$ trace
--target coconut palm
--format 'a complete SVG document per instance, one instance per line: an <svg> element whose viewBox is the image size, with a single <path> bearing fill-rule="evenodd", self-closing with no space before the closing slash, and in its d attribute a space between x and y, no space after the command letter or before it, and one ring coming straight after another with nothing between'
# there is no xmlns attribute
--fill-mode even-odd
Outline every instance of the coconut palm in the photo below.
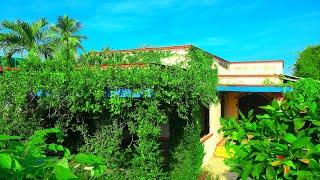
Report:
<svg viewBox="0 0 320 180"><path fill-rule="evenodd" d="M50 44L53 39L48 36L47 32L48 28L47 29L48 21L43 18L32 23L28 23L20 20L16 20L15 22L5 20L1 22L0 41L0 51L4 52L7 58L11 58L14 54L19 53L22 55L28 54L27 53L32 50L36 50L37 52L46 56L46 52L50 51L47 49L51 47L47 45Z"/></svg>
<svg viewBox="0 0 320 180"><path fill-rule="evenodd" d="M80 35L78 35L78 34L81 28L81 23L74 19L73 19L66 15L62 16L57 17L57 23L53 26L51 28L52 32L54 32L57 36L58 41L59 41L61 46L59 47L64 47L68 50L68 55L75 55L77 51L79 48L83 50L84 50L83 46L81 45L81 41L87 37Z"/></svg>

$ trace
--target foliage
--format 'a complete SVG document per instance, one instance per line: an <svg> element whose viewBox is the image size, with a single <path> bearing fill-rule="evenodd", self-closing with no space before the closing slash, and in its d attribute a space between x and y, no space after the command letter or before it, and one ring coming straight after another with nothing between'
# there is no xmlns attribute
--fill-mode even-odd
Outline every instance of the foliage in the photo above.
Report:
<svg viewBox="0 0 320 180"><path fill-rule="evenodd" d="M78 34L81 27L80 23L73 19L66 16L59 16L55 25L48 27L49 22L43 18L37 21L30 23L24 21L18 20L14 22L6 20L1 22L0 43L0 51L3 51L8 60L14 55L18 53L22 56L32 51L42 56L46 59L52 58L55 51L66 51L67 59L72 59L76 55L78 47L79 48L83 49L81 42L85 37ZM8 66L12 65L8 62L5 62L4 65Z"/></svg>
<svg viewBox="0 0 320 180"><path fill-rule="evenodd" d="M287 93L284 101L273 101L272 104L262 107L266 112L266 114L258 115L253 119L251 110L247 118L240 113L241 119L238 121L234 119L221 119L223 133L228 139L226 146L232 157L226 161L234 170L240 174L242 179L246 179L249 177L256 179L320 179L320 164L319 160L320 156L320 138L319 134L320 130L320 100L319 95L320 83L310 79L305 79L295 83L293 92Z"/></svg>
<svg viewBox="0 0 320 180"><path fill-rule="evenodd" d="M307 47L301 52L299 54L297 61L295 65L294 73L296 76L303 77L314 78L312 79L320 80L320 45L315 45L317 46L311 46Z"/></svg>
<svg viewBox="0 0 320 180"><path fill-rule="evenodd" d="M35 134L28 138L25 142L21 140L23 137L18 136L0 135L0 148L1 146L0 155L1 159L0 164L0 178L9 179L64 179L78 179L76 175L89 178L102 176L106 167L99 157L92 155L83 154L71 155L68 149L62 146L61 144L63 140L63 133L58 129L52 128L43 130L35 131Z"/></svg>
<svg viewBox="0 0 320 180"><path fill-rule="evenodd" d="M200 113L199 109L194 112L196 115L194 116L197 123L193 124L187 124L181 133L174 133L173 136L178 137L182 139L179 143L176 148L173 149L173 154L171 160L173 164L172 169L170 172L170 179L179 180L184 180L187 176L189 180L190 179L196 179L200 174L200 169L194 167L200 167L202 164L204 153L203 147L199 142L200 121L199 116L200 118Z"/></svg>
<svg viewBox="0 0 320 180"><path fill-rule="evenodd" d="M74 19L73 19L66 15L62 16L58 16L56 24L50 28L50 31L54 33L57 44L58 47L65 46L69 52L67 55L74 55L77 51L78 48L84 50L83 46L81 45L81 41L87 37L80 35L78 35L78 34L81 28L81 23Z"/></svg>
<svg viewBox="0 0 320 180"><path fill-rule="evenodd" d="M49 36L48 36L46 27L49 22L45 19L40 19L40 20L30 23L18 20L15 22L8 21L6 20L2 21L1 25L4 30L0 34L0 50L1 48L9 59L13 54L18 53L22 54L29 51L33 49L37 49L41 55L44 53L46 45L50 40Z"/></svg>
<svg viewBox="0 0 320 180"><path fill-rule="evenodd" d="M57 127L66 135L63 145L73 153L91 153L102 158L100 162L105 163L107 168L103 175L109 179L162 179L169 178L170 171L187 167L184 171L191 170L187 175L194 177L199 171L204 148L199 143L199 131L195 110L201 104L206 106L216 101L215 86L217 82L217 70L212 68L213 58L208 54L194 47L190 47L185 62L169 66L161 65L161 59L173 56L170 52L154 51L112 52L84 54L77 62L72 56L68 56L67 48L55 53L53 57L43 62L36 52L31 51L23 63L19 65L19 71L5 71L3 76L0 76L0 123L8 125L0 127L0 133L4 134L28 136L33 134L35 130L39 129ZM158 140L161 133L160 126L167 123L173 124L170 133L181 131L181 135L179 139L172 138L173 143L170 147L175 153L171 154L176 161L171 163L168 171L164 168L161 146L162 142ZM133 93L141 94L141 98L134 98L131 93L125 98L120 97L114 92L122 89L128 89ZM152 90L152 96L145 95L147 88ZM197 157L195 161L191 160L192 156ZM186 148L180 153L176 150Z"/></svg>

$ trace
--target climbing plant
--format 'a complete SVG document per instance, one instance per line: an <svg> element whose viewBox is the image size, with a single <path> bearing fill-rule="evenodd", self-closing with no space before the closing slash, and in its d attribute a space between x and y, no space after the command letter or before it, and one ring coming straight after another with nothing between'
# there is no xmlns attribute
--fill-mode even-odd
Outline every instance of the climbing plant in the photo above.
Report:
<svg viewBox="0 0 320 180"><path fill-rule="evenodd" d="M169 51L93 52L84 55L78 59L71 59L66 55L67 51L62 49L50 59L43 61L35 51L31 51L26 59L20 64L17 71L5 71L0 78L0 123L7 125L0 127L0 134L29 136L33 134L36 130L55 127L61 129L66 136L63 145L73 153L91 153L102 158L106 166L106 171L103 175L109 179L167 179L186 179L179 171L188 171L188 177L196 177L199 172L203 154L203 147L199 142L200 128L197 110L200 105L208 106L216 101L215 86L217 82L217 70L212 66L214 61L211 55L191 46L187 51L186 60L174 65L164 65L161 60L176 55ZM164 165L162 143L159 139L162 124L170 124L170 164ZM192 160L197 157L196 161Z"/></svg>

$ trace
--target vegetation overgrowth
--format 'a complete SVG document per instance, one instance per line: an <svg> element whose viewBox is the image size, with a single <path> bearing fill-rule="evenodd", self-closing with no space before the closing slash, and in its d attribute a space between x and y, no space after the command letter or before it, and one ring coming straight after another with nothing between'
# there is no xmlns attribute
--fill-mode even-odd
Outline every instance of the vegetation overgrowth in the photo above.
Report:
<svg viewBox="0 0 320 180"><path fill-rule="evenodd" d="M313 46L309 46L304 49L304 50L300 52L294 67L294 75L300 77L308 78L312 78L316 80L320 80L320 45L315 45Z"/></svg>
<svg viewBox="0 0 320 180"><path fill-rule="evenodd" d="M249 177L255 179L320 179L320 123L319 119L320 115L320 83L312 79L303 79L293 85L293 91L285 94L284 100L280 101L273 100L272 104L262 107L267 113L253 117L251 112L247 117L241 114L240 120L232 119L222 119L221 122L224 135L227 139L226 147L231 156L226 162L234 171L239 173L242 179L246 179Z"/></svg>
<svg viewBox="0 0 320 180"><path fill-rule="evenodd" d="M29 50L25 58L18 66L18 70L12 71L5 71L0 78L0 123L6 125L0 127L0 133L13 136L29 137L41 130L45 131L49 128L59 129L65 136L63 141L59 139L59 151L63 149L65 156L58 154L53 160L50 153L42 153L41 157L49 158L51 162L35 160L36 166L31 172L25 173L29 166L24 160L29 157L27 145L31 140L20 139L21 147L7 146L1 150L9 160L16 158L22 168L12 170L16 165L1 164L1 169L11 173L13 178L22 179L30 173L36 177L50 177L62 179L54 173L61 171L55 170L57 164L62 166L64 171L72 172L72 176L96 178L96 171L106 179L183 179L187 178L194 179L198 176L203 156L203 148L199 141L200 130L199 109L200 105L208 106L217 100L215 89L217 82L217 70L212 67L213 59L210 55L192 46L187 50L186 61L175 65L168 66L162 65L161 59L173 56L172 52L162 51L135 51L124 53L109 51L97 53L91 52L78 57L75 53L79 44L61 38L58 48L49 55L44 56L37 46ZM89 176L77 173L74 169L73 162L82 158L76 159L80 155L93 160L97 165L89 168ZM161 135L161 127L165 124L169 124L170 130L170 137L169 142L164 142L159 139ZM41 147L55 148L49 143L45 142ZM52 134L48 134L45 138L54 139ZM16 150L8 152L11 147ZM37 174L40 171L47 174ZM50 165L49 171L45 170ZM168 149L170 153L166 155Z"/></svg>

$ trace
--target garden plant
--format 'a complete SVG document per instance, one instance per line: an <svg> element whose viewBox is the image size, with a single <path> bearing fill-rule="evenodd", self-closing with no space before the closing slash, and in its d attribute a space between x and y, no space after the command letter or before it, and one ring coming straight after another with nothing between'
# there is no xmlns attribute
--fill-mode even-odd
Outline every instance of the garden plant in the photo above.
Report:
<svg viewBox="0 0 320 180"><path fill-rule="evenodd" d="M262 107L266 112L265 114L252 116L252 111L245 117L240 111L241 118L237 120L233 118L221 120L222 128L224 135L227 140L226 147L231 157L225 162L244 179L250 178L255 179L320 179L320 118L320 82L310 79L303 79L293 85L293 91L285 94L283 100L279 101L274 100L270 105Z"/></svg>

